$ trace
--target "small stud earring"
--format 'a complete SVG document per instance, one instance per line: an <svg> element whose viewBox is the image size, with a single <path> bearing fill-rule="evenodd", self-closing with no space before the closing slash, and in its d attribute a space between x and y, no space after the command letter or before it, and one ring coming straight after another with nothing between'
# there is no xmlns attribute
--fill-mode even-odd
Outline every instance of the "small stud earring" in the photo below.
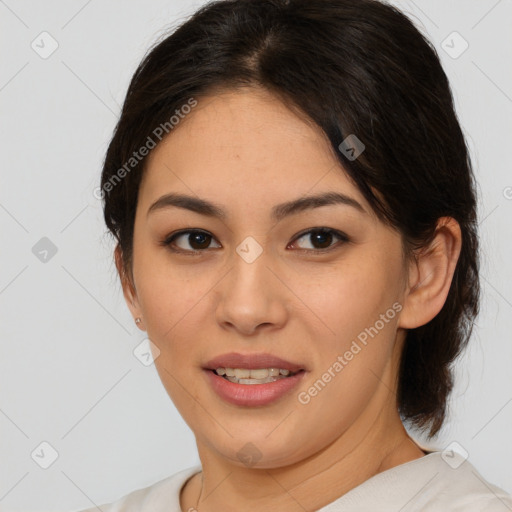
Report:
<svg viewBox="0 0 512 512"><path fill-rule="evenodd" d="M139 318L138 316L135 320L135 322L137 325L140 324L141 320L140 316Z"/></svg>

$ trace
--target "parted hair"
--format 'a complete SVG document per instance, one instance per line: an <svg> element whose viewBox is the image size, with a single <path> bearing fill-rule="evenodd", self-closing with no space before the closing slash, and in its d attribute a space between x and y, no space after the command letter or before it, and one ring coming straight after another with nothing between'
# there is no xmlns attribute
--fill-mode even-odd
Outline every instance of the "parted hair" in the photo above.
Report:
<svg viewBox="0 0 512 512"><path fill-rule="evenodd" d="M435 48L406 15L392 6L376 0L216 0L202 6L149 49L131 79L119 120L105 156L101 180L105 223L122 251L123 269L131 277L134 223L139 187L147 158L142 158L112 186L115 175L160 126L168 126L170 117L192 98L200 98L218 90L257 86L267 89L319 127L327 137L345 172L365 197L380 219L401 233L406 254L412 254L432 241L438 219L447 216L456 219L462 231L462 247L446 302L440 312L428 324L407 331L398 374L397 406L403 420L432 437L439 432L447 413L447 401L453 386L452 363L468 343L478 308L480 294L475 182L467 145L455 111L451 89ZM340 142L353 133L366 145L360 157L349 160L339 149Z"/></svg>

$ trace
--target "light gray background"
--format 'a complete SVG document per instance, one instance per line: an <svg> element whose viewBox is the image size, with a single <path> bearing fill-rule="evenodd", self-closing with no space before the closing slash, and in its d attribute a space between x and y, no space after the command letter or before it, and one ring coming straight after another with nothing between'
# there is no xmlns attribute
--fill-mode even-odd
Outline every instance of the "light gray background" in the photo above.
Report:
<svg viewBox="0 0 512 512"><path fill-rule="evenodd" d="M1 131L1 162L0 217L2 238L0 276L1 353L0 364L0 510L69 511L111 501L135 489L147 486L177 471L199 463L193 436L172 404L158 378L154 366L144 367L132 352L145 336L134 324L125 305L112 261L113 244L105 234L100 202L94 197L102 162L130 77L146 50L167 27L192 12L204 2L121 0L28 1L0 0L0 41L2 52L0 75ZM469 352L459 361L457 386L453 394L450 420L433 446L441 449L456 440L485 478L512 493L512 398L511 365L512 249L511 240L512 188L511 161L512 61L511 0L409 1L393 2L410 14L437 47L453 88L459 115L471 148L480 188L480 221L483 250L483 305ZM455 60L442 49L442 42L455 30L469 43L469 48ZM48 31L60 46L45 60L30 47L42 31ZM42 469L30 456L46 440L58 453L58 459L47 469ZM31 250L42 237L50 238L58 252L44 264ZM450 37L446 42L458 53L461 41Z"/></svg>

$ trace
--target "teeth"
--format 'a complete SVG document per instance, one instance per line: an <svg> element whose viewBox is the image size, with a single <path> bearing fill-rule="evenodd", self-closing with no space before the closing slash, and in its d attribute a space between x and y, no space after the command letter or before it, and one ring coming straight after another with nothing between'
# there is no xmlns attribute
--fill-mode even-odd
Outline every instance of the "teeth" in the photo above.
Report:
<svg viewBox="0 0 512 512"><path fill-rule="evenodd" d="M264 369L250 369L228 368L218 367L215 371L218 375L223 376L228 380L232 382L244 384L258 384L270 382L281 379L293 374L287 369L270 368Z"/></svg>
<svg viewBox="0 0 512 512"><path fill-rule="evenodd" d="M238 379L235 377L229 377L226 379L233 383L244 384L261 384L273 382L285 378L287 378L283 376L278 376L280 377L268 377L264 379Z"/></svg>
<svg viewBox="0 0 512 512"><path fill-rule="evenodd" d="M235 377L238 379L246 379L251 377L252 371L249 369L233 369L234 373L234 377Z"/></svg>

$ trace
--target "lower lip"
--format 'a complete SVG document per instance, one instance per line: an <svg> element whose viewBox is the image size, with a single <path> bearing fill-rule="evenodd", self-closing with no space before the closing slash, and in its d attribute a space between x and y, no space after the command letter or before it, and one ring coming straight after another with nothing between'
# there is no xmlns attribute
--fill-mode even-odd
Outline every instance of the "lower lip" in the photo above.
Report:
<svg viewBox="0 0 512 512"><path fill-rule="evenodd" d="M204 370L213 389L221 399L232 404L242 406L257 406L266 405L275 401L284 396L297 386L304 376L306 372L303 370L290 377L279 379L274 382L262 384L241 384L233 383L218 375L214 371L208 370Z"/></svg>

